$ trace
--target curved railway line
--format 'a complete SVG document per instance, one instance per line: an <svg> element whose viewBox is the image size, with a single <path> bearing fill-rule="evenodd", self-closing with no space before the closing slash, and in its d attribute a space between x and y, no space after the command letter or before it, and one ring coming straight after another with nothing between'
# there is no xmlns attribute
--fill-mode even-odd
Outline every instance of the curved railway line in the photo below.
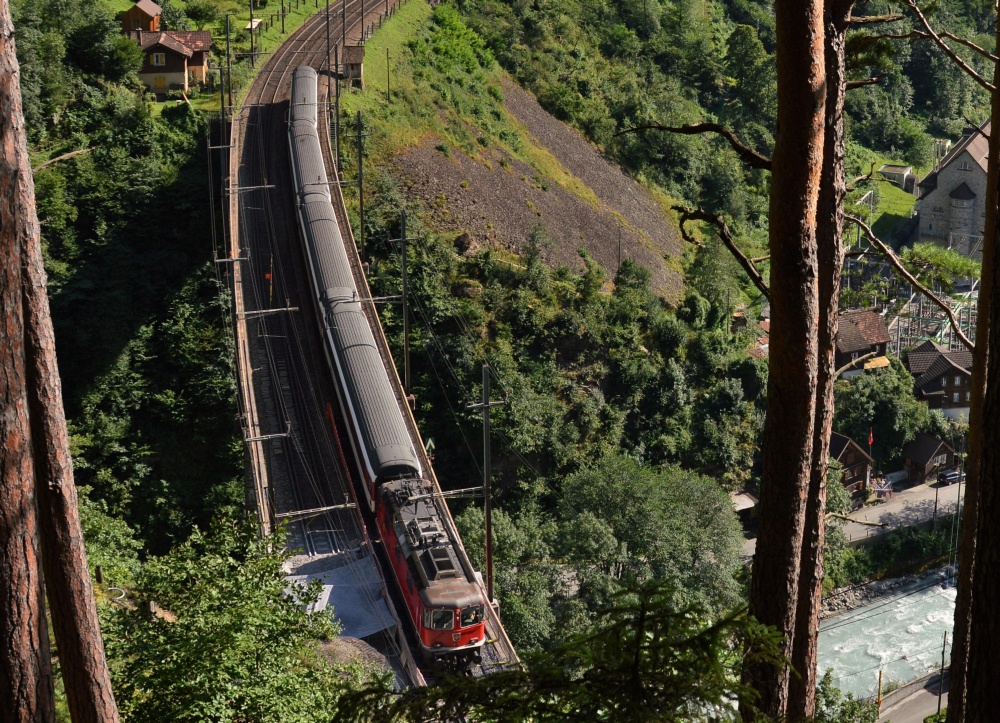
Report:
<svg viewBox="0 0 1000 723"><path fill-rule="evenodd" d="M378 16L399 3L366 3L367 18L361 19L362 0L346 0L347 29L343 28L344 7L339 3L312 16L266 60L240 108L234 110L230 123L227 226L234 305L242 423L250 468L249 495L258 509L263 533L269 533L281 519L290 521L290 543L315 560L356 559L372 548L354 493L349 444L340 444L345 429L318 338L305 263L298 237L286 134L286 124L292 72L299 65L311 65L328 78L327 33L331 49L345 36L349 44L357 41ZM413 442L428 477L437 485L373 305L364 306ZM518 660L496 614L489 609L482 664L470 671L477 676ZM359 291L371 298L338 185L331 186L334 203ZM420 686L426 680L402 640L386 634L376 645L406 671L411 682ZM339 177L333 168L328 124L322 124L321 139L331 180ZM320 105L327 106L327 83L320 82ZM385 595L390 611L394 611L394 590ZM455 528L449 512L445 521Z"/></svg>

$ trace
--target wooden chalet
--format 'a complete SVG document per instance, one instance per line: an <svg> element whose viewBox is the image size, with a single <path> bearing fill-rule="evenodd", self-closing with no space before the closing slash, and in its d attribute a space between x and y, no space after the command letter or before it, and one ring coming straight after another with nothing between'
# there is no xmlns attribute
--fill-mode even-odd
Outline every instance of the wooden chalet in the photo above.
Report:
<svg viewBox="0 0 1000 723"><path fill-rule="evenodd" d="M834 432L830 439L829 457L837 462L842 466L843 474L841 481L846 490L850 493L852 501L852 507L857 508L861 507L866 499L870 481L873 461L867 452L851 438Z"/></svg>
<svg viewBox="0 0 1000 723"><path fill-rule="evenodd" d="M122 26L122 33L129 34L137 31L150 32L159 32L162 8L151 0L137 0L131 9L118 13L117 18Z"/></svg>
<svg viewBox="0 0 1000 723"><path fill-rule="evenodd" d="M844 373L845 379L860 374L863 370L883 367L888 365L885 355L890 338L884 319L875 311L866 309L841 312L838 321L838 330L835 342L835 368L840 369L856 361L856 365Z"/></svg>
<svg viewBox="0 0 1000 723"><path fill-rule="evenodd" d="M916 396L927 402L929 408L939 410L947 417L957 420L961 419L968 420L971 402L971 392L972 352L963 348L953 351L929 339L913 349L908 353L905 364L914 378Z"/></svg>
<svg viewBox="0 0 1000 723"><path fill-rule="evenodd" d="M902 450L908 481L912 484L923 484L928 480L936 480L938 472L954 467L956 459L955 451L946 443L934 436L926 433L919 433L915 439L907 443Z"/></svg>

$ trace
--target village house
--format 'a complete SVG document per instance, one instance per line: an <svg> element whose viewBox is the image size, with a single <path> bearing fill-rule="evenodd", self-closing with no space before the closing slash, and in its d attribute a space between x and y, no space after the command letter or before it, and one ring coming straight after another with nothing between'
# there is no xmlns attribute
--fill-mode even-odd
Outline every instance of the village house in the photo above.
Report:
<svg viewBox="0 0 1000 723"><path fill-rule="evenodd" d="M882 317L875 310L852 310L839 313L838 330L835 342L835 368L840 369L850 366L851 368L843 373L844 378L852 378L867 369L885 368L889 363L885 356L890 338L886 324Z"/></svg>
<svg viewBox="0 0 1000 723"><path fill-rule="evenodd" d="M866 499L870 481L871 468L873 464L872 458L853 440L848 437L834 432L830 437L829 457L839 463L842 468L842 475L841 482L851 496L853 508L857 509L863 505Z"/></svg>
<svg viewBox="0 0 1000 723"><path fill-rule="evenodd" d="M140 43L144 56L143 65L139 73L140 80L153 92L164 92L175 89L187 92L192 84L204 84L207 76L208 58L211 45L211 33L207 31L180 31L148 32L138 31L130 35Z"/></svg>
<svg viewBox="0 0 1000 723"><path fill-rule="evenodd" d="M120 12L117 17L122 26L122 34L128 34L138 31L155 32L159 30L162 12L160 6L150 0L137 0L133 7L125 11Z"/></svg>
<svg viewBox="0 0 1000 723"><path fill-rule="evenodd" d="M929 408L939 410L946 416L954 420L968 420L971 401L971 385L972 353L964 348L950 352L946 347L929 340L908 352L905 365L915 379L915 393L918 399L926 401Z"/></svg>
<svg viewBox="0 0 1000 723"><path fill-rule="evenodd" d="M919 240L955 250L965 256L979 260L982 256L982 240L985 223L986 163L990 125L988 120L979 128L966 128L961 139L920 183L917 206L919 217Z"/></svg>
<svg viewBox="0 0 1000 723"><path fill-rule="evenodd" d="M908 480L911 484L924 484L928 479L936 480L938 473L954 466L956 459L955 451L946 443L934 436L926 433L919 433L914 440L907 443L903 448L902 452Z"/></svg>

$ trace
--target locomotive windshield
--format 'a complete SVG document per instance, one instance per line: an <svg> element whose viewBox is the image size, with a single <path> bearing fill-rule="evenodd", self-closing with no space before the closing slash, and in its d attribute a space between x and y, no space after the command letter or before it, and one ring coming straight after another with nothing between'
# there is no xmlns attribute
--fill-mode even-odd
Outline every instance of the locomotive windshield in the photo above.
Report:
<svg viewBox="0 0 1000 723"><path fill-rule="evenodd" d="M454 626L454 611L450 609L436 609L427 611L426 610L424 623L426 627L437 630L451 630Z"/></svg>
<svg viewBox="0 0 1000 723"><path fill-rule="evenodd" d="M465 608L461 611L461 627L466 627L477 624L483 621L483 605L476 605Z"/></svg>

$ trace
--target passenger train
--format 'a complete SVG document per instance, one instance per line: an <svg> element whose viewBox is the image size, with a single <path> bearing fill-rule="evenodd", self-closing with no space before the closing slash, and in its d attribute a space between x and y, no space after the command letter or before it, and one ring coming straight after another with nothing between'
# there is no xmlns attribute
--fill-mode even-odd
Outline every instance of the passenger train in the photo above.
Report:
<svg viewBox="0 0 1000 723"><path fill-rule="evenodd" d="M327 360L337 383L340 401L367 501L373 514L425 659L444 659L451 665L478 662L485 639L485 595L464 555L460 555L444 517L432 483L423 477L421 464L362 306L335 215L318 134L317 72L311 67L298 67L293 74L288 133L300 235L304 247Z"/></svg>

